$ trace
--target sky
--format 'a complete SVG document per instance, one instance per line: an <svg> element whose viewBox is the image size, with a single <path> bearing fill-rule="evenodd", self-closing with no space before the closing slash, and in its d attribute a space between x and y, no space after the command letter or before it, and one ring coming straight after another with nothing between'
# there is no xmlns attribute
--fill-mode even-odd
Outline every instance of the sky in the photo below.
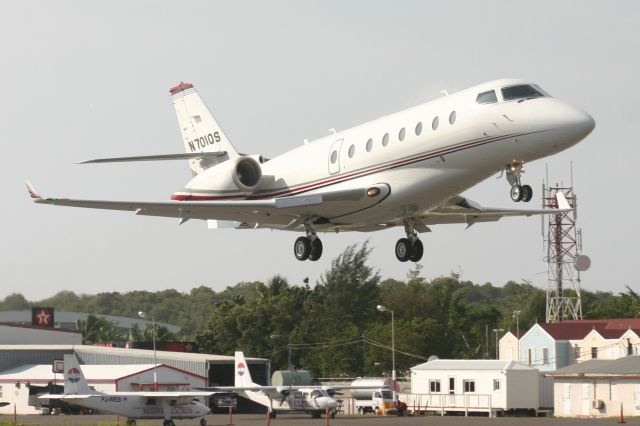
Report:
<svg viewBox="0 0 640 426"><path fill-rule="evenodd" d="M293 255L293 243L298 234L284 231L207 230L205 222L191 221L179 226L176 219L140 217L130 213L34 205L23 184L29 178L44 196L123 200L165 201L191 178L186 161L77 166L78 161L99 157L180 153L183 148L168 89L181 81L192 82L239 151L273 157L312 139L389 114L439 97L442 89L450 93L496 78L524 78L536 82L549 93L591 113L597 127L585 141L559 154L527 165L523 180L536 190L530 208L540 207L540 187L547 171L551 182L573 183L578 197L578 224L583 234L583 253L591 257L592 269L582 274L582 287L591 291L625 292L627 285L640 291L635 265L640 234L634 215L640 208L634 163L640 155L637 95L640 91L640 4L636 1L529 1L306 1L20 1L4 1L0 7L0 75L3 86L0 108L2 147L0 178L4 201L0 214L0 299L18 291L30 300L39 300L63 290L93 294L101 292L176 289L184 293L203 284L219 291L243 281L267 281L278 273L297 286L306 278L315 284L347 245L370 242L370 263L385 278L404 279L414 265L395 260L394 245L404 234L401 228L372 233L346 233L323 235L324 253L319 262L298 262ZM433 226L433 232L421 236L425 249L422 274L427 279L458 272L464 280L499 285L526 280L543 289L548 285L540 218L508 218L490 224ZM512 208L506 179L492 177L463 194L484 206Z"/></svg>

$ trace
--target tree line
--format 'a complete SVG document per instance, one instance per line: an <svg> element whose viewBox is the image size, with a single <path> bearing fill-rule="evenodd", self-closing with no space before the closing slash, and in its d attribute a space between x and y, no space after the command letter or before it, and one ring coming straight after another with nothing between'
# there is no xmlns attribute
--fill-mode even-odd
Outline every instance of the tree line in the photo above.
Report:
<svg viewBox="0 0 640 426"><path fill-rule="evenodd" d="M477 284L464 280L456 273L426 281L421 275L421 266L417 264L404 281L381 278L380 273L368 264L369 248L366 243L360 246L351 246L335 259L313 287L307 282L292 286L283 276L276 276L267 282L242 282L218 292L204 285L184 294L172 289L157 292L135 291L124 293L113 292L90 295L62 291L50 298L32 303L16 292L0 302L0 310L21 310L36 306L51 306L60 311L86 312L94 314L78 325L87 344L104 343L130 337L119 335L114 325L99 316L108 314L135 317L140 309L154 316L157 321L182 326L179 336L173 336L165 329L158 328L158 340L196 340L201 352L230 355L240 348L248 356L270 358L274 370L287 368L290 354L292 366L310 370L316 377L363 376L379 376L391 370L391 316L389 310L394 312L396 369L402 372L434 355L443 358L492 358L496 355L493 329L516 331L515 311L519 311L518 320L520 330L526 330L536 322L543 322L545 317L545 291L527 282L508 282L500 287L489 283ZM582 292L584 318L616 318L635 317L640 309L640 297L628 286L626 292L615 295L610 292ZM131 331L134 340L150 340L151 329ZM376 309L377 304L386 306L386 313Z"/></svg>

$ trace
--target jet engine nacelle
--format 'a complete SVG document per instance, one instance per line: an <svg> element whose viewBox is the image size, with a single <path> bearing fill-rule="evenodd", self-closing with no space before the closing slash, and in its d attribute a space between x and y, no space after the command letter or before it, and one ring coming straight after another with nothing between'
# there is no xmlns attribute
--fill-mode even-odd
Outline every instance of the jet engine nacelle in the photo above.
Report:
<svg viewBox="0 0 640 426"><path fill-rule="evenodd" d="M248 156L243 156L235 159L223 162L208 170L207 179L215 181L215 187L223 189L236 189L246 193L252 193L256 191L260 185L263 177L261 167L259 161L252 157Z"/></svg>

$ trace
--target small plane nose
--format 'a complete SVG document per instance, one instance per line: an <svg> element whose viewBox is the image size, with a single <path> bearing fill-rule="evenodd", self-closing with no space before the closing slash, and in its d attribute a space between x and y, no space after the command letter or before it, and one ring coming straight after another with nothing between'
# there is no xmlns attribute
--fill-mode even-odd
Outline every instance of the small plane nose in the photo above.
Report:
<svg viewBox="0 0 640 426"><path fill-rule="evenodd" d="M332 409L337 408L337 402L335 399L328 397L320 397L316 399L316 401L318 408L323 410L328 409Z"/></svg>

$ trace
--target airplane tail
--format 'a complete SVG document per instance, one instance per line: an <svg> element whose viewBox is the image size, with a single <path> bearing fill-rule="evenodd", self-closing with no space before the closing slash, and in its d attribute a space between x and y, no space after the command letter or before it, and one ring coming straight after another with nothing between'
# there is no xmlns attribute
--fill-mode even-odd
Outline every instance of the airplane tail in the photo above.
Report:
<svg viewBox="0 0 640 426"><path fill-rule="evenodd" d="M246 387L255 386L252 380L249 369L242 351L235 351L235 380L234 387Z"/></svg>
<svg viewBox="0 0 640 426"><path fill-rule="evenodd" d="M97 394L97 392L90 389L88 383L87 383L81 368L75 354L66 354L64 357L64 394Z"/></svg>
<svg viewBox="0 0 640 426"><path fill-rule="evenodd" d="M189 164L194 175L223 161L239 157L238 153L191 83L181 83L170 89L172 102L174 106L181 131L186 152L191 154L201 152L226 152L226 155L217 158L213 157L205 157L190 159Z"/></svg>

